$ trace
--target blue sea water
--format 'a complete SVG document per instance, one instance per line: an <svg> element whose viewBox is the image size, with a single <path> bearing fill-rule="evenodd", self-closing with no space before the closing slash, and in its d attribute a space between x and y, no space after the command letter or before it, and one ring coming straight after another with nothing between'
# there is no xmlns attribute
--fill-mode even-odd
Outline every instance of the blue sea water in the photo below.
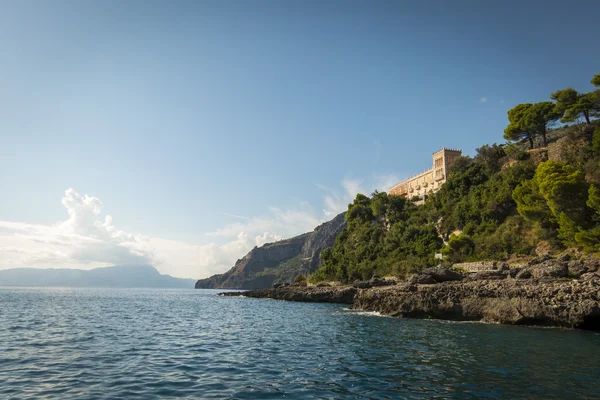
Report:
<svg viewBox="0 0 600 400"><path fill-rule="evenodd" d="M215 290L21 288L0 288L0 399L88 399L229 398L250 399L361 398L384 399L452 398L469 399L494 398L535 399L596 399L600 397L600 334L592 332L435 321L395 319L346 310L342 305L297 303L257 299L216 296Z"/></svg>

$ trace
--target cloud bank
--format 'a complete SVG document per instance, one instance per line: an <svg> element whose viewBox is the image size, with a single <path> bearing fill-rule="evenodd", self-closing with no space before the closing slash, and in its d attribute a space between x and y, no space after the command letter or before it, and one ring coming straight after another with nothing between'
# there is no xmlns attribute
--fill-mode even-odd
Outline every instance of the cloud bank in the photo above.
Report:
<svg viewBox="0 0 600 400"><path fill-rule="evenodd" d="M212 239L212 243L196 244L126 232L116 228L110 215L102 216L103 204L99 198L80 194L71 188L65 191L62 201L68 216L66 220L53 225L44 225L16 222L0 221L0 269L21 267L89 269L109 265L129 265L150 264L156 267L160 272L183 278L201 278L224 272L233 266L236 260L242 257L254 247L307 232L345 210L357 193L370 193L375 190L385 190L398 180L393 176L375 177L370 185L364 185L360 180L342 179L340 190L318 185L324 192L323 209L318 211L306 203L300 203L299 208L289 209L270 207L264 215L256 217L238 217L239 221L224 226L216 231L206 233L207 238Z"/></svg>

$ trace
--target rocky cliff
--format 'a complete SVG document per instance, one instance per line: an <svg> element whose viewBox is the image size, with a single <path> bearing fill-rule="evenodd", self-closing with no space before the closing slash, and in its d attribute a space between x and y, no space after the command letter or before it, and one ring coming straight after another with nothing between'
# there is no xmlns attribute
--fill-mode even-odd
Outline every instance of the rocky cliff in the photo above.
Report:
<svg viewBox="0 0 600 400"><path fill-rule="evenodd" d="M312 232L303 234L290 239L264 245L260 247L256 247L240 260L227 272L197 281L195 286L197 289L214 288L259 289L271 287L275 282L291 282L296 275L314 272L320 264L320 252L326 248L333 246L336 237L345 226L345 212L330 221L319 226Z"/></svg>
<svg viewBox="0 0 600 400"><path fill-rule="evenodd" d="M539 325L596 330L600 330L600 264L596 259L573 260L563 256L556 259L543 257L530 261L528 265L511 267L504 263L495 263L494 269L470 273L460 273L441 267L426 269L420 274L412 276L407 282L397 282L374 278L368 281L356 281L353 286L329 287L305 287L293 286L246 292L230 292L223 295L268 298L293 301L351 303L353 309L375 311L385 315L406 318L426 318L465 321L479 321L519 325Z"/></svg>

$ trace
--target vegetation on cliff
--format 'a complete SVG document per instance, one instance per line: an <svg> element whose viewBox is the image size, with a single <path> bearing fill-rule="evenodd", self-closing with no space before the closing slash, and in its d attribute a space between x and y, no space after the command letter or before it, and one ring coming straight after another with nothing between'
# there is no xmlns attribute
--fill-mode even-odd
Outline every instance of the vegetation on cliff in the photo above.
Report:
<svg viewBox="0 0 600 400"><path fill-rule="evenodd" d="M461 157L454 164L446 182L438 192L429 196L423 205L418 206L403 198L376 192L370 197L358 194L346 212L347 227L337 236L334 246L321 252L322 264L310 278L312 282L331 280L350 282L356 279L367 279L376 274L404 277L436 263L435 253L444 253L446 262L455 262L486 259L505 260L511 257L532 255L537 245L543 241L556 250L576 246L588 251L600 251L600 125L596 119L600 114L600 90L581 94L570 88L552 93L550 102L520 104L508 111L509 122L504 137L510 141L500 145L486 145L479 148L475 157ZM554 125L575 121L581 117L584 123L550 129ZM592 85L600 86L600 74L592 78ZM540 141L544 148L533 150L536 141ZM549 141L557 150L549 155Z"/></svg>

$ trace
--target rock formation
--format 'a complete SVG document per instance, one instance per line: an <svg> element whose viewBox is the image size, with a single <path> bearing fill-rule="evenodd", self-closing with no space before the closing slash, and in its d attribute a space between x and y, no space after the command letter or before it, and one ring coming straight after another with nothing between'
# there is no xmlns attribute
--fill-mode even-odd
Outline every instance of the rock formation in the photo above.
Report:
<svg viewBox="0 0 600 400"><path fill-rule="evenodd" d="M270 288L274 282L291 282L295 276L301 273L305 274L314 272L320 264L320 252L326 248L333 246L336 237L346 225L344 212L330 221L319 226L312 232L297 236L293 238L256 247L241 259L237 261L233 268L223 274L215 275L209 278L198 280L194 286L198 289L225 288L250 289Z"/></svg>
<svg viewBox="0 0 600 400"><path fill-rule="evenodd" d="M592 258L573 260L566 254L556 259L546 256L537 258L523 266L510 267L504 263L496 263L493 270L462 274L440 267L423 270L421 274L412 276L407 282L398 284L378 279L371 281L357 281L353 286L331 287L289 287L228 294L296 301L313 301L351 303L353 309L376 311L389 316L409 318L425 318L467 321L481 321L508 324L543 325L596 330L600 330L600 262Z"/></svg>
<svg viewBox="0 0 600 400"><path fill-rule="evenodd" d="M243 296L257 298L268 298L277 300L281 300L305 302L318 302L333 303L352 304L358 289L349 286L319 287L291 286L256 290L245 292L229 292L221 293L222 296Z"/></svg>

